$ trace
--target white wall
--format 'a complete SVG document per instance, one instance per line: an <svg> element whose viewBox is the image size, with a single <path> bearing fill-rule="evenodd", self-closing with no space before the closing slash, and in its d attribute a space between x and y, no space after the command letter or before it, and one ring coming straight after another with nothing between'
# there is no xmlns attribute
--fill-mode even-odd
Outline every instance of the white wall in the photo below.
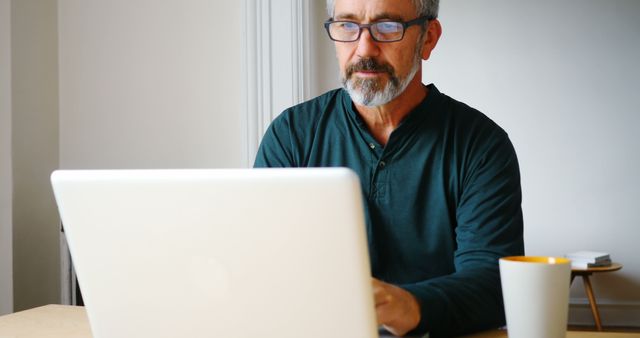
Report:
<svg viewBox="0 0 640 338"><path fill-rule="evenodd" d="M59 0L60 73L60 163L62 168L169 168L240 167L243 163L240 105L241 55L241 1L179 0L115 0L111 1L89 0Z"/></svg>
<svg viewBox="0 0 640 338"><path fill-rule="evenodd" d="M431 59L424 63L423 82L436 84L441 91L482 111L503 127L510 135L519 157L522 175L526 253L534 255L560 255L582 249L607 251L625 267L619 272L597 275L592 278L604 325L640 326L640 264L637 245L640 234L637 192L640 188L640 178L636 168L640 163L640 139L636 135L640 120L638 97L640 73L640 2L633 0L598 0L534 1L488 0L480 1L442 0L440 17L443 27L443 36ZM318 55L315 94L339 85L333 48L327 47L326 34L320 24L316 24L317 34L314 46ZM576 279L573 286L570 322L577 324L593 324L581 281ZM325 20L324 1L318 1L314 9L317 22Z"/></svg>
<svg viewBox="0 0 640 338"><path fill-rule="evenodd" d="M14 309L19 310L46 304L59 302L59 261L57 212L48 176L58 165L58 131L57 22L57 2L49 0L18 0L11 3L12 125L13 203L12 207L13 229L13 265Z"/></svg>
<svg viewBox="0 0 640 338"><path fill-rule="evenodd" d="M12 171L11 148L11 39L10 0L0 0L0 315L13 312L13 276L12 253L13 249L12 242Z"/></svg>
<svg viewBox="0 0 640 338"><path fill-rule="evenodd" d="M585 249L609 252L614 260L625 264L620 272L593 276L593 282L604 325L640 325L640 264L637 247L640 234L637 193L640 188L640 177L636 168L640 165L640 139L636 136L640 121L640 106L638 99L640 72L640 2L633 0L600 1L596 0L534 1L490 0L481 1L442 0L440 17L444 33L431 61L425 63L424 82L434 82L440 90L485 112L508 132L516 148L521 166L524 202L526 252L535 255L562 255L568 252ZM586 301L581 282L576 280L573 287L571 320L575 323L593 323L588 309L583 305Z"/></svg>

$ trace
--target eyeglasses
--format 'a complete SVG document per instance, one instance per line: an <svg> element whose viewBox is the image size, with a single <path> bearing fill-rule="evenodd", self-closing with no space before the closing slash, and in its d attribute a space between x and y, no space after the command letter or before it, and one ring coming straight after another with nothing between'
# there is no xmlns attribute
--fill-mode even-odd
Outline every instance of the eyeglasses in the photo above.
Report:
<svg viewBox="0 0 640 338"><path fill-rule="evenodd" d="M325 22L324 26L331 40L341 42L353 42L359 40L362 33L363 29L368 29L373 40L377 42L393 42L402 40L406 29L413 25L420 25L429 20L429 16L423 16L407 22L384 21L367 24L361 24L350 21L334 21L330 19Z"/></svg>

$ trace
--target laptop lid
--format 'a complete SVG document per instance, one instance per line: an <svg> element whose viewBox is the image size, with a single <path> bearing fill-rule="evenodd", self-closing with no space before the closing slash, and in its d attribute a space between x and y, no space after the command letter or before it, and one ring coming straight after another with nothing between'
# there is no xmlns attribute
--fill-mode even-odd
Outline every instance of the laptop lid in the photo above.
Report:
<svg viewBox="0 0 640 338"><path fill-rule="evenodd" d="M326 168L318 169L122 170L90 171L55 171L51 180L94 337L279 337L326 337L329 332L352 338L378 336L371 286L370 270L360 188L357 176L348 169Z"/></svg>

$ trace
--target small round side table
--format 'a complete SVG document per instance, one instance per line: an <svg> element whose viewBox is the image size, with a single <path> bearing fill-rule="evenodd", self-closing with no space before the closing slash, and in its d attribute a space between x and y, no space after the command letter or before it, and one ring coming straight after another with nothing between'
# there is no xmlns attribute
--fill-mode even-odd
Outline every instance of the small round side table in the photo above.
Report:
<svg viewBox="0 0 640 338"><path fill-rule="evenodd" d="M595 297L589 277L594 273L609 272L620 270L624 265L617 263L613 263L609 266L601 267L594 267L583 269L572 268L571 275L571 283L573 283L574 278L577 276L581 276L583 280L584 287L588 298L592 314L594 318L595 323L597 331L602 331L602 327L599 313Z"/></svg>

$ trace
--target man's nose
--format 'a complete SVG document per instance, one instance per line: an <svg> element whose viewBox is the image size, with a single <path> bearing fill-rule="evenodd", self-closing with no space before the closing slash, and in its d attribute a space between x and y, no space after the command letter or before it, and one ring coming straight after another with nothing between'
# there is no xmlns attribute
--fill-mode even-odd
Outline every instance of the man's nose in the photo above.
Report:
<svg viewBox="0 0 640 338"><path fill-rule="evenodd" d="M377 56L380 51L378 43L373 38L369 29L363 29L363 30L357 43L357 55L360 57L370 57Z"/></svg>

